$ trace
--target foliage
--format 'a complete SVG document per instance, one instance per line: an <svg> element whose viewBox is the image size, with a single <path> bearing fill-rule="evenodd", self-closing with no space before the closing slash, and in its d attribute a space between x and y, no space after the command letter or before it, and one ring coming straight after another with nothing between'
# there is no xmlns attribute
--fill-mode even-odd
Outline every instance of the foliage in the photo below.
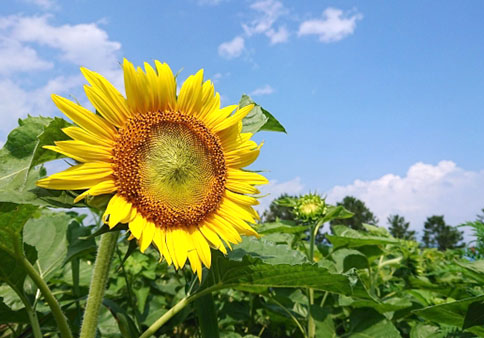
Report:
<svg viewBox="0 0 484 338"><path fill-rule="evenodd" d="M343 206L347 210L353 213L354 215L353 217L348 219L335 221L331 222L331 226L339 224L348 226L356 230L365 230L363 224L378 224L378 220L376 216L368 209L364 202L352 196L346 196L341 202L337 202L337 206Z"/></svg>
<svg viewBox="0 0 484 338"><path fill-rule="evenodd" d="M435 247L442 251L449 249L452 249L461 247L465 244L460 243L463 239L462 232L455 228L449 225L447 225L444 219L444 216L439 216L435 215L427 218L426 222L424 224L424 234L422 240L424 246L429 247Z"/></svg>
<svg viewBox="0 0 484 338"><path fill-rule="evenodd" d="M415 235L415 231L409 230L410 223L405 221L405 218L402 216L394 214L396 215L391 215L387 217L387 222L390 226L388 231L396 238L408 240L414 240L416 239Z"/></svg>
<svg viewBox="0 0 484 338"><path fill-rule="evenodd" d="M282 195L272 201L268 209L264 211L261 218L263 222L273 222L277 220L284 220L291 221L295 220L295 216L292 212L291 206L282 205L280 202L284 201L288 199L294 199L297 197L286 194L282 194Z"/></svg>
<svg viewBox="0 0 484 338"><path fill-rule="evenodd" d="M124 229L115 250L100 316L98 335L104 337L137 337L162 316L179 309L154 335L160 337L309 337L312 326L316 337L459 337L484 336L484 260L475 257L470 261L464 254L464 250L439 248L422 248L414 241L397 238L384 228L365 223L377 222L374 216L359 200L349 197L337 206L326 205L316 224L305 221L275 219L255 225L262 239L246 238L225 256L218 251L212 252L212 269L205 269L201 283L188 268L177 271L160 260L156 249L149 249L143 254L138 251L136 242L128 240ZM72 207L72 199L78 192L66 192L60 195L39 192L32 184L43 173L42 166L50 155L39 150L42 144L65 137L55 131L64 124L60 119L29 118L21 121L0 153L0 255L0 337L30 337L36 334L36 324L43 336L58 336L57 318L47 297L34 277L40 277L57 301L74 335L78 335L91 279L100 234L106 231L96 210L84 209L85 215L55 207ZM332 234L324 234L327 242L314 241L321 224L332 223ZM482 223L475 222L478 242L482 244ZM355 220L347 222L353 214L347 210L353 211ZM439 240L429 236L439 246ZM398 224L406 224L400 217Z"/></svg>

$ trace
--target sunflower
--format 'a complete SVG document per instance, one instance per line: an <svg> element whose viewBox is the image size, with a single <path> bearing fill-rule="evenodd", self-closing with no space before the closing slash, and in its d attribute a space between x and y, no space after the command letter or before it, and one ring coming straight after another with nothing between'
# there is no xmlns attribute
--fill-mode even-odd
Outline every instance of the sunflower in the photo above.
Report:
<svg viewBox="0 0 484 338"><path fill-rule="evenodd" d="M54 142L55 146L44 147L80 162L64 171L38 181L37 185L44 188L62 190L86 190L76 197L77 202L88 196L112 194L102 219L111 229L120 223L127 223L131 237L137 239L142 253L153 243L170 266L181 269L188 260L193 271L201 278L202 266L211 267L211 247L226 254L231 245L242 242L240 235L258 235L249 224L260 218L252 206L259 203L253 195L260 192L253 186L267 183L266 178L256 173L242 170L258 157L261 147L251 140L252 133L242 133L242 120L254 106L231 105L221 109L220 98L211 81L203 81L203 69L188 77L176 96L176 80L168 65L155 60L155 68L145 62L145 69L136 68L125 58L123 65L126 99L103 76L84 68L80 69L90 85L85 86L86 95L99 114L94 113L79 105L57 95L51 96L57 107L77 125L62 129L72 140Z"/></svg>

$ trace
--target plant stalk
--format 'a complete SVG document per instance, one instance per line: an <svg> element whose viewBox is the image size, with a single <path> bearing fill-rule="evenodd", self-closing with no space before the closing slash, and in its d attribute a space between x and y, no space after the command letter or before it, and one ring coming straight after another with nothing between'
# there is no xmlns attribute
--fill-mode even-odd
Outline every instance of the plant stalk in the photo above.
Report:
<svg viewBox="0 0 484 338"><path fill-rule="evenodd" d="M187 305L199 298L216 290L220 288L217 284L213 286L208 288L198 293L191 295L192 296L187 296L182 299L175 305L169 310L165 313L146 330L139 338L146 338L150 337L155 334L158 329L160 328Z"/></svg>
<svg viewBox="0 0 484 338"><path fill-rule="evenodd" d="M28 260L24 257L18 260L20 261L29 276L39 289L49 306L55 319L59 329L60 333L63 338L73 338L72 334L66 318L61 309L59 304L49 288L45 282Z"/></svg>
<svg viewBox="0 0 484 338"><path fill-rule="evenodd" d="M30 323L31 323L32 327L33 336L36 338L42 338L42 333L40 327L40 326L36 312L32 307L29 301L25 295L23 293L21 289L17 294L21 300L25 307L25 309L28 315ZM18 291L15 288L14 291Z"/></svg>
<svg viewBox="0 0 484 338"><path fill-rule="evenodd" d="M314 319L311 313L311 308L314 303L314 291L311 287L308 290L309 303L308 312L308 327L307 329L309 338L315 338L315 324ZM309 259L312 264L314 261L314 252L315 238L321 224L319 222L312 227L311 228L310 238Z"/></svg>
<svg viewBox="0 0 484 338"><path fill-rule="evenodd" d="M91 338L96 336L96 332L100 308L103 298L108 278L109 270L114 251L117 241L119 235L119 231L109 231L102 235L96 259L93 273L91 281L89 293L80 334L80 338Z"/></svg>

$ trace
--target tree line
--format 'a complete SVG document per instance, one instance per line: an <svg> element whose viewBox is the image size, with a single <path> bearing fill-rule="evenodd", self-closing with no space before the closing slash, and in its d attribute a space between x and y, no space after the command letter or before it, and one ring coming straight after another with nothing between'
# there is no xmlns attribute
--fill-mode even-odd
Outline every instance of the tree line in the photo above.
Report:
<svg viewBox="0 0 484 338"><path fill-rule="evenodd" d="M449 249L461 248L465 246L463 239L463 232L458 227L447 224L443 215L433 215L428 217L424 223L423 234L420 239L422 247L435 248L442 251ZM329 222L331 226L338 224L345 225L353 229L358 230L365 231L363 224L377 225L379 220L363 201L353 196L347 196L337 203L338 206L343 206L355 215L351 218ZM404 216L394 214L387 217L388 230L394 237L402 239L418 241L416 232L410 229L410 222L407 221ZM292 196L284 194L272 201L272 202L267 210L263 211L262 222L272 222L277 219L293 221L294 217L291 212L291 208L279 204L278 202ZM476 216L476 221L484 223L484 207L479 215Z"/></svg>

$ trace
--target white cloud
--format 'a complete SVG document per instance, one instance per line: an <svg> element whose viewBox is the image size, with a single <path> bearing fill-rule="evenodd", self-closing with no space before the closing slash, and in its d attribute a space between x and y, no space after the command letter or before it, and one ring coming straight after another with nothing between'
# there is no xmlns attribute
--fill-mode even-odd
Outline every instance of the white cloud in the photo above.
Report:
<svg viewBox="0 0 484 338"><path fill-rule="evenodd" d="M245 42L244 38L240 36L236 36L233 40L226 42L223 43L219 45L218 50L219 55L225 58L230 59L238 57L241 55L245 47Z"/></svg>
<svg viewBox="0 0 484 338"><path fill-rule="evenodd" d="M40 58L36 50L28 46L22 45L22 43L14 39L10 38L0 37L0 74L7 74L17 72L25 72L35 70L44 70L53 68L53 63Z"/></svg>
<svg viewBox="0 0 484 338"><path fill-rule="evenodd" d="M342 10L329 7L323 13L323 19L315 19L302 22L299 28L298 36L309 35L318 35L321 42L329 43L338 41L352 34L356 28L357 21L363 18L362 14L356 13L350 16L350 13L344 13Z"/></svg>
<svg viewBox="0 0 484 338"><path fill-rule="evenodd" d="M116 66L118 61L117 55L122 45L118 42L109 40L107 32L98 27L96 23L54 26L49 23L49 15L28 17L18 16L13 16L7 17L7 22L10 27L10 33L12 38L18 41L26 43L34 43L42 46L46 46L60 51L60 56L61 60L77 65L81 65L98 70L111 70Z"/></svg>
<svg viewBox="0 0 484 338"><path fill-rule="evenodd" d="M248 24L243 24L244 31L249 37L255 34L265 33L272 29L272 27L279 17L287 13L287 10L284 6L281 1L267 0L259 0L251 4L250 8L254 10L258 13L257 17Z"/></svg>
<svg viewBox="0 0 484 338"><path fill-rule="evenodd" d="M260 199L260 204L255 208L261 213L267 209L272 201L273 200L283 194L286 193L290 195L295 195L299 194L304 190L304 186L301 182L300 176L288 181L280 182L280 184L278 180L272 180L266 185L259 187L262 195L270 194Z"/></svg>
<svg viewBox="0 0 484 338"><path fill-rule="evenodd" d="M15 127L18 118L24 117L28 114L37 115L51 115L58 112L51 100L50 95L54 93L67 96L72 95L79 96L80 100L85 100L82 91L82 85L85 81L79 71L78 66L85 66L103 74L118 88L123 89L123 76L119 64L118 54L121 47L120 43L109 39L107 32L99 27L97 23L90 23L71 25L53 25L49 22L51 15L33 16L12 15L0 18L0 117L2 121L0 128L0 139L4 140L8 131ZM42 71L48 69L53 69L52 73L42 72L32 77L32 71ZM60 76L54 71L59 67L63 67L64 75ZM50 56L44 58L43 53Z"/></svg>
<svg viewBox="0 0 484 338"><path fill-rule="evenodd" d="M266 34L270 39L272 45L274 44L287 42L289 38L289 33L287 29L283 26L282 26L278 28L278 30L271 29L266 32Z"/></svg>
<svg viewBox="0 0 484 338"><path fill-rule="evenodd" d="M441 161L436 166L419 162L411 166L407 172L406 176L401 177L393 174L388 174L374 180L367 181L355 180L353 184L345 186L336 186L328 194L328 202L333 203L342 200L344 196L351 195L363 200L367 205L378 217L381 225L386 225L386 219L388 215L397 213L409 220L414 229L421 230L427 217L433 215L444 215L448 224L457 225L469 220L473 220L475 216L484 206L484 170L478 171L470 171L459 168L453 161Z"/></svg>
<svg viewBox="0 0 484 338"><path fill-rule="evenodd" d="M249 95L252 96L271 95L275 91L270 85L266 84L265 86L258 88L251 92Z"/></svg>

